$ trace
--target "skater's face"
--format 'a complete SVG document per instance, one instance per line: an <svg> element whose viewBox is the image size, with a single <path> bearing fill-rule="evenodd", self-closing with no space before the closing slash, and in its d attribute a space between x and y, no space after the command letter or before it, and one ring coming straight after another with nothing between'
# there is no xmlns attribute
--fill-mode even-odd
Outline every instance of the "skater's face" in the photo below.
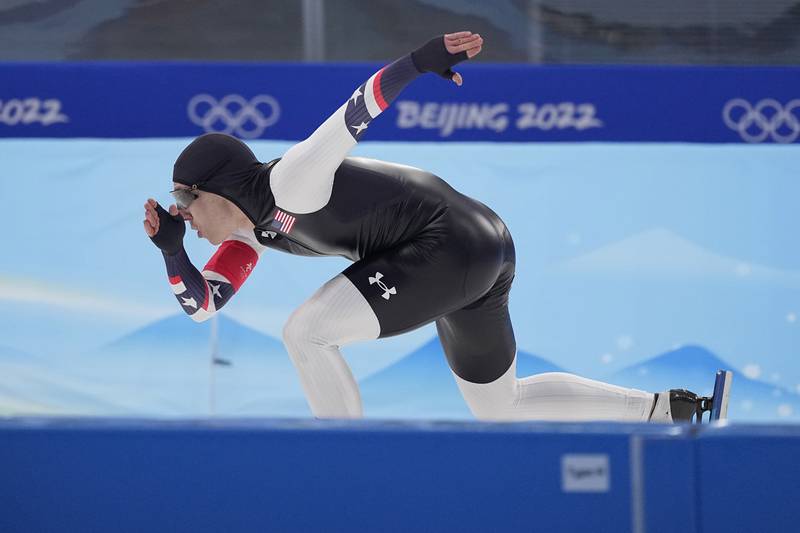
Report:
<svg viewBox="0 0 800 533"><path fill-rule="evenodd" d="M192 229L196 230L198 238L204 238L214 245L218 245L228 237L235 230L248 225L249 221L239 208L227 199L215 194L195 189L192 193L196 196L187 207L179 207L179 212L186 221L190 222ZM173 183L175 189L190 189L185 184Z"/></svg>

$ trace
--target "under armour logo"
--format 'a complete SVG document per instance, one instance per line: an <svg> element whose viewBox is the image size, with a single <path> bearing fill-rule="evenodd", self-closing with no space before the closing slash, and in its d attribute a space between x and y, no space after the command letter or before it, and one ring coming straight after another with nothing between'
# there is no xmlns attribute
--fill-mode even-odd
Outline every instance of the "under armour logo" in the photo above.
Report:
<svg viewBox="0 0 800 533"><path fill-rule="evenodd" d="M268 237L272 239L274 239L277 235L277 233L276 232L268 231L262 231L261 236L264 237Z"/></svg>
<svg viewBox="0 0 800 533"><path fill-rule="evenodd" d="M377 271L374 277L368 277L370 285L377 283L381 290L386 291L382 295L383 298L389 300L391 295L397 294L396 288L394 287L389 288L382 280L383 274Z"/></svg>

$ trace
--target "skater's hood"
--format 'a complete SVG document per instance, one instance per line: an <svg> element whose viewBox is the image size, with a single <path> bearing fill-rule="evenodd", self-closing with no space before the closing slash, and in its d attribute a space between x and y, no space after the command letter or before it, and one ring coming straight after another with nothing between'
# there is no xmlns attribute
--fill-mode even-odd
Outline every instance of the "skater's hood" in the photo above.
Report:
<svg viewBox="0 0 800 533"><path fill-rule="evenodd" d="M173 170L173 181L224 197L237 205L256 226L267 218L274 206L274 200L269 185L269 171L274 162L267 164L261 163L247 145L235 137L218 133L209 133L196 138L184 149L175 162Z"/></svg>

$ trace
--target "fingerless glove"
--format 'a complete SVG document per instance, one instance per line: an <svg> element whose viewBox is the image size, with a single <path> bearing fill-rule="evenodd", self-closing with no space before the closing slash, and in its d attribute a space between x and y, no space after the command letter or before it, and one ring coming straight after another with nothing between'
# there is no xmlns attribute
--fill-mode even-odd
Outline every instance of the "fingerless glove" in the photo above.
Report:
<svg viewBox="0 0 800 533"><path fill-rule="evenodd" d="M455 73L450 68L463 60L469 59L466 50L457 54L450 54L447 50L444 43L444 36L441 35L432 39L424 45L411 53L412 61L419 72L433 72L447 79L452 79Z"/></svg>
<svg viewBox="0 0 800 533"><path fill-rule="evenodd" d="M149 239L166 255L175 255L183 249L183 238L185 234L185 223L181 215L171 215L158 204L156 210L159 217L159 228L156 234Z"/></svg>

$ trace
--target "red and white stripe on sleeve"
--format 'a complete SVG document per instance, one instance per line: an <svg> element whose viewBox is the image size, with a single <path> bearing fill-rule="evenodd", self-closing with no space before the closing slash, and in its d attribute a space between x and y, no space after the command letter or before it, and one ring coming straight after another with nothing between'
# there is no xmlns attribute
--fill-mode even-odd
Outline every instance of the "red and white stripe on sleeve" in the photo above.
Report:
<svg viewBox="0 0 800 533"><path fill-rule="evenodd" d="M184 252L171 256L165 256L170 285L173 292L184 310L194 321L201 322L209 318L226 303L239 289L256 266L260 254L265 248L244 231L236 232L223 242L208 262L201 273L193 266Z"/></svg>

